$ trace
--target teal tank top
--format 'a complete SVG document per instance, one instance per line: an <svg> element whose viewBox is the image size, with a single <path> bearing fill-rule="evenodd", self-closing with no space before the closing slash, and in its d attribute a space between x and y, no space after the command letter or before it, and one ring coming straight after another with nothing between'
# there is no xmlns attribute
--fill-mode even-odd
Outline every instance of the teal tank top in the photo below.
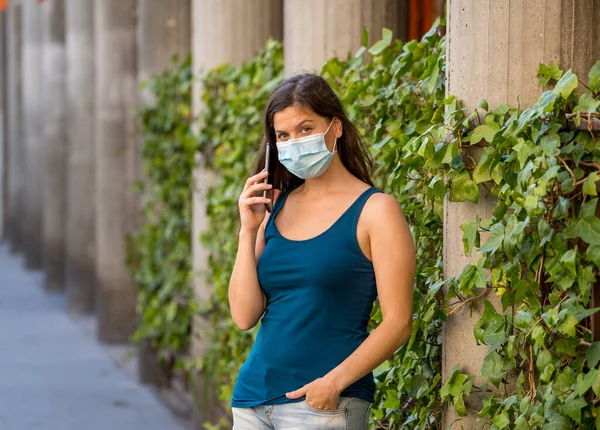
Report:
<svg viewBox="0 0 600 430"><path fill-rule="evenodd" d="M297 402L305 399L288 399L285 393L298 389L331 371L355 351L368 336L367 326L377 293L373 264L361 251L357 238L357 223L364 204L371 195L380 191L372 186L361 194L331 227L316 237L299 241L287 239L280 234L274 221L291 190L284 193L277 199L265 229L266 246L257 264L258 279L268 301L254 344L247 360L241 368L233 393L231 407L247 407ZM373 403L375 387L372 371L348 387L340 395L344 397L357 397Z"/></svg>

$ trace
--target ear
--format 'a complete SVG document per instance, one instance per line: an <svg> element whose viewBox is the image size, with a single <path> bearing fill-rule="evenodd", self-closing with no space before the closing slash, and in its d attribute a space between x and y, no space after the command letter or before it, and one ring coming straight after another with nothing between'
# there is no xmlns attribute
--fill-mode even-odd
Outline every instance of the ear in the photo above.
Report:
<svg viewBox="0 0 600 430"><path fill-rule="evenodd" d="M343 132L343 124L341 120L337 117L334 118L335 123L333 124L334 130L334 134L336 138L340 138L342 136Z"/></svg>

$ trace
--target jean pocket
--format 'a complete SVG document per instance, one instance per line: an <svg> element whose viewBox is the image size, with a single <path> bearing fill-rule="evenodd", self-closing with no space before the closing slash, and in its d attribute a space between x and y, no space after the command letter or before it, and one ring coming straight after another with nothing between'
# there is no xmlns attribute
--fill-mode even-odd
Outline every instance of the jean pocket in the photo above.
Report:
<svg viewBox="0 0 600 430"><path fill-rule="evenodd" d="M340 399L337 409L332 410L326 409L322 409L316 408L310 405L306 400L302 402L307 409L311 411L316 413L329 415L344 414L346 413L350 404L354 398L350 397L344 397Z"/></svg>

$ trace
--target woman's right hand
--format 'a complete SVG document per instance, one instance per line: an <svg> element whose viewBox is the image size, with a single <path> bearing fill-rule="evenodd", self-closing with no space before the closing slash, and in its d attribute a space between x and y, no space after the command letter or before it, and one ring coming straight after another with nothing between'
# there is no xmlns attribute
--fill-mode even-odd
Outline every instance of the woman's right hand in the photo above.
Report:
<svg viewBox="0 0 600 430"><path fill-rule="evenodd" d="M246 182L243 191L240 196L238 203L240 212L241 226L241 230L255 232L258 230L265 217L266 210L265 205L271 203L271 199L262 197L263 190L272 190L272 185L263 182L268 175L268 171L264 170L262 172L249 178ZM260 191L260 196L255 195Z"/></svg>

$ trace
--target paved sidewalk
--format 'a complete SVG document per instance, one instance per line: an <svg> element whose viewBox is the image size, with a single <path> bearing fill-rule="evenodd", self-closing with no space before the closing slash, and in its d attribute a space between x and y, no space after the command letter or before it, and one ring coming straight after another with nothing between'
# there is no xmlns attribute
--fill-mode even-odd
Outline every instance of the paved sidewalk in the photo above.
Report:
<svg viewBox="0 0 600 430"><path fill-rule="evenodd" d="M64 296L44 293L42 285L42 276L36 272L27 272L23 267L22 260L11 257L6 244L0 244L0 430L183 430L183 428L148 388L138 385L118 369L105 350L83 331L67 314Z"/></svg>

